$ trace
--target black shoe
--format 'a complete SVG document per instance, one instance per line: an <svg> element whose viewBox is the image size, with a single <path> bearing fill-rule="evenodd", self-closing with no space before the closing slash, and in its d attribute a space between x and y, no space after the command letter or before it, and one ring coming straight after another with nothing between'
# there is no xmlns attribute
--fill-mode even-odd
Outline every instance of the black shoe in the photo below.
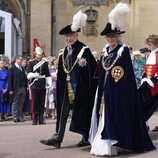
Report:
<svg viewBox="0 0 158 158"><path fill-rule="evenodd" d="M25 119L23 118L19 118L19 122L25 122Z"/></svg>
<svg viewBox="0 0 158 158"><path fill-rule="evenodd" d="M60 144L61 146L60 142L57 141L53 139L49 139L47 140L40 140L40 143L45 144L43 145L54 146L56 148L60 148Z"/></svg>
<svg viewBox="0 0 158 158"><path fill-rule="evenodd" d="M151 131L155 132L158 132L158 126L154 126L156 127Z"/></svg>
<svg viewBox="0 0 158 158"><path fill-rule="evenodd" d="M76 147L81 147L90 145L91 144L87 141L85 141L81 140L77 145L76 143Z"/></svg>
<svg viewBox="0 0 158 158"><path fill-rule="evenodd" d="M17 123L20 121L17 119L13 119L14 122Z"/></svg>
<svg viewBox="0 0 158 158"><path fill-rule="evenodd" d="M37 125L37 120L33 120L32 125Z"/></svg>
<svg viewBox="0 0 158 158"><path fill-rule="evenodd" d="M44 121L39 121L39 124L42 125L46 125L46 122Z"/></svg>

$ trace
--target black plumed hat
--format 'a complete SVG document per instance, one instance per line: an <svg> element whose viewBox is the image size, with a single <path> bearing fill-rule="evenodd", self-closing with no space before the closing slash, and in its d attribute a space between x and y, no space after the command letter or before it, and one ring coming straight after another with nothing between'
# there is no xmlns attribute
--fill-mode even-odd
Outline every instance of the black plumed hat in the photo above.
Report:
<svg viewBox="0 0 158 158"><path fill-rule="evenodd" d="M109 14L108 13L109 20L104 29L104 30L99 34L103 36L104 35L113 35L122 34L126 32L121 30L125 27L124 26L126 17L128 14L130 10L129 6L125 3L120 2L120 3L117 4L114 9L113 8Z"/></svg>
<svg viewBox="0 0 158 158"><path fill-rule="evenodd" d="M150 52L151 51L147 48L141 48L139 51L142 53Z"/></svg>
<svg viewBox="0 0 158 158"><path fill-rule="evenodd" d="M61 35L70 34L77 32L80 32L80 28L76 31L72 31L71 26L72 25L68 25L64 27L59 31L60 36Z"/></svg>
<svg viewBox="0 0 158 158"><path fill-rule="evenodd" d="M120 30L116 28L113 30L111 25L112 24L108 22L104 29L100 34L102 36L115 35L122 34L126 32L124 31L120 31Z"/></svg>
<svg viewBox="0 0 158 158"><path fill-rule="evenodd" d="M81 11L79 11L73 16L73 20L71 25L68 25L61 29L59 33L60 35L71 34L76 32L80 32L80 29L86 25L87 15Z"/></svg>

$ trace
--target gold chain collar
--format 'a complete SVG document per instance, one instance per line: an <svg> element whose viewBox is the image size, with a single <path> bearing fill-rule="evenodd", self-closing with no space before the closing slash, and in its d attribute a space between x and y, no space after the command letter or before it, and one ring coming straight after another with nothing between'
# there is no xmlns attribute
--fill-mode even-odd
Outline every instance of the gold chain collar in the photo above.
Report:
<svg viewBox="0 0 158 158"><path fill-rule="evenodd" d="M102 65L105 71L109 71L113 66L114 68L114 66L118 60L122 53L124 49L125 45L123 44L119 49L117 52L117 56L116 57L110 66L105 66L104 60L105 58L105 56L103 56L102 61Z"/></svg>
<svg viewBox="0 0 158 158"><path fill-rule="evenodd" d="M102 65L105 71L109 71L116 63L120 56L118 54L115 59L112 63L111 65L106 67L104 63L104 59L105 57L103 55L102 61Z"/></svg>
<svg viewBox="0 0 158 158"><path fill-rule="evenodd" d="M70 70L67 69L64 63L64 53L63 51L62 58L63 68L65 73L68 74L70 74L72 70L73 70L77 63L79 59L79 58L76 59L73 65Z"/></svg>

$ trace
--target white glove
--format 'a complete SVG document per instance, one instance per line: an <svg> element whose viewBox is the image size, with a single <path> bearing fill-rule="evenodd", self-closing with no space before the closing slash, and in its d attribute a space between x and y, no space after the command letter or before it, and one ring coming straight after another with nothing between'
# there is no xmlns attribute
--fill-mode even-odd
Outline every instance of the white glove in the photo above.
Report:
<svg viewBox="0 0 158 158"><path fill-rule="evenodd" d="M30 80L33 78L35 78L39 76L39 73L35 72L35 73L30 72L29 74L28 72L27 79Z"/></svg>
<svg viewBox="0 0 158 158"><path fill-rule="evenodd" d="M50 88L52 85L52 78L50 77L46 77L46 84L45 88Z"/></svg>
<svg viewBox="0 0 158 158"><path fill-rule="evenodd" d="M154 87L154 83L150 80L152 79L147 78L143 78L141 81L141 85L145 82L146 82L152 87Z"/></svg>

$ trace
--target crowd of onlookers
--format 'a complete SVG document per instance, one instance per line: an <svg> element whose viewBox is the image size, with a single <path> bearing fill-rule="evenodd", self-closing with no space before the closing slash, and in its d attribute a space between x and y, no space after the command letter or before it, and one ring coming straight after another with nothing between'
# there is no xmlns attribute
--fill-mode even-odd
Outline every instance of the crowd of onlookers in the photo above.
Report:
<svg viewBox="0 0 158 158"><path fill-rule="evenodd" d="M147 48L143 48L139 50L132 51L132 60L133 68L135 75L136 80L137 88L139 88L141 84L142 76L144 72L144 67L146 63L147 58L150 52L151 51Z"/></svg>
<svg viewBox="0 0 158 158"><path fill-rule="evenodd" d="M10 63L9 59L5 56L4 55L0 57L0 121L7 121L9 116L13 115L12 114L12 107L11 109L12 99L10 95L9 96L8 87L8 71L15 63L15 59L14 57ZM56 119L56 110L55 112L56 106L56 85L57 75L58 59L55 57L49 56L44 59L48 61L49 69L52 79L52 86L48 89L46 90L45 105L45 111L44 116L45 118L49 118ZM140 86L143 73L143 69L146 62L147 57L151 51L147 48L143 48L139 50L133 51L131 47L129 47L130 50L133 67L136 79L137 88L141 87ZM22 106L22 111L24 115L32 115L32 109L30 93L29 88L29 82L26 84L28 84L26 90L26 95L23 107ZM27 70L29 62L32 59L28 58L22 58L22 62L21 65L27 77ZM99 61L101 53L97 52L98 51L93 51L92 53L96 60L97 61Z"/></svg>
<svg viewBox="0 0 158 158"><path fill-rule="evenodd" d="M6 56L2 55L0 57L0 121L7 121L9 115L9 118L13 117L14 114L13 114L16 109L16 104L14 108L12 107L13 101L13 96L15 95L11 95L8 88L12 86L8 84L12 84L11 81L16 79L9 79L10 77L8 76L13 76L13 78L16 78L17 77L14 72L14 76L12 75L11 74L11 68L15 67L14 66L14 65L18 65L18 61L20 62L19 67L21 66L21 67L24 72L26 77L27 77L27 70L29 62L32 59L28 58L22 58L22 57L18 55L15 57L13 57L12 61L9 61L9 60ZM52 86L48 89L46 90L45 105L45 118L50 118L55 119L56 117L56 113L55 109L56 105L56 89L57 69L57 64L58 62L56 57L54 57L50 56L44 59L47 61L48 61L49 68L52 79ZM22 104L22 119L18 120L18 122L24 122L25 120L25 118L23 116L28 116L26 115L32 116L32 109L33 109L32 105L30 92L29 87L29 81L27 81L27 85L25 87L26 92L25 95L25 100L23 106ZM17 121L13 119L15 123Z"/></svg>

